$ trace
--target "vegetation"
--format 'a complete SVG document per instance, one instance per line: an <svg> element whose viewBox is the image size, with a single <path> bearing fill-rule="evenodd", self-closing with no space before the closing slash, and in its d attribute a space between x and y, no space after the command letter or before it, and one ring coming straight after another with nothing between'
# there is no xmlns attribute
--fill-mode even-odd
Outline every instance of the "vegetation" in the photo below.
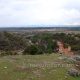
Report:
<svg viewBox="0 0 80 80"><path fill-rule="evenodd" d="M66 65L67 65L66 61L64 64L64 60L60 60L59 57L60 57L59 54L51 54L49 55L34 55L36 56L30 55L23 55L9 56L1 57L0 60L0 80L80 80L80 77L73 77L68 74L67 71L71 69L69 68L73 68L75 66L71 66L67 67ZM62 65L63 63L64 67L61 67L57 66L59 67L55 66L58 64L61 64ZM56 64L53 66L49 66L53 64L54 64ZM70 65L72 64L71 62ZM31 66L32 65L34 66Z"/></svg>
<svg viewBox="0 0 80 80"><path fill-rule="evenodd" d="M8 32L4 32L0 33L0 50L8 51L13 50L23 49L25 47L26 43L22 37L18 36L15 35Z"/></svg>
<svg viewBox="0 0 80 80"><path fill-rule="evenodd" d="M55 34L51 33L47 33L43 32L45 33L41 33L35 34L36 33L24 34L26 33L22 34L20 32L20 34L8 32L0 32L0 50L3 51L15 51L19 50L23 51L23 54L33 54L31 55L40 54L45 54L43 53L48 54L50 54L54 52L57 52L58 47L57 45L57 41L61 41L63 42L65 46L63 47L66 47L71 46L72 50L73 51L78 54L79 54L80 50L80 34L76 34L70 33L72 34L68 33L70 34L62 33L53 33Z"/></svg>
<svg viewBox="0 0 80 80"><path fill-rule="evenodd" d="M23 52L24 56L26 54L36 55L37 54L43 54L42 50L37 46L33 45L29 45L31 46L26 47L24 51Z"/></svg>
<svg viewBox="0 0 80 80"><path fill-rule="evenodd" d="M51 33L47 32L39 33L40 32L36 33L32 32L33 33L28 33L16 32L18 33L10 32L0 32L0 80L54 80L80 80L80 75L77 73L80 72L80 59L79 57L71 57L60 54L55 54L58 52L58 48L57 41L59 41L63 42L65 46L64 46L65 48L69 46L71 46L72 50L73 52L74 50L75 54L79 54L78 56L80 55L80 34L76 34L70 33L69 34L63 33ZM18 54L22 54L23 55L18 55ZM69 67L68 65L69 63ZM42 55L43 54L45 55ZM76 66L77 65L79 66Z"/></svg>

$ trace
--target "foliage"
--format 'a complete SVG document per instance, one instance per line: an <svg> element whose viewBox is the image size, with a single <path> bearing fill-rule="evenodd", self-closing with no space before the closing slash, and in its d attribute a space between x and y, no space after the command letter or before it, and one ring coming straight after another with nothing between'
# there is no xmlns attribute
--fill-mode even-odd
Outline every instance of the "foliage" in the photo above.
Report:
<svg viewBox="0 0 80 80"><path fill-rule="evenodd" d="M72 34L68 33L70 34L62 33L53 33L55 34L51 33L45 33L47 32L41 33L37 33L39 34L34 33L33 35L33 33L27 34L23 34L22 36L22 33L18 33L17 35L17 33L5 32L0 32L0 50L7 51L20 50L24 50L24 53L26 54L25 52L27 52L27 55L29 51L29 54L39 54L48 53L50 54L54 52L57 52L57 47L58 49L57 42L58 41L62 41L64 43L64 47L72 46L71 47L73 51L79 51L80 49L80 34L76 34L70 33ZM32 36L29 36L30 35Z"/></svg>
<svg viewBox="0 0 80 80"><path fill-rule="evenodd" d="M27 47L26 47L24 51L23 52L24 56L26 54L36 55L37 54L41 54L44 53L40 50L41 49L37 47L39 46L31 45Z"/></svg>
<svg viewBox="0 0 80 80"><path fill-rule="evenodd" d="M26 44L25 40L21 37L15 35L8 32L2 32L4 33L0 33L0 50L8 51L13 50L23 49L26 45Z"/></svg>

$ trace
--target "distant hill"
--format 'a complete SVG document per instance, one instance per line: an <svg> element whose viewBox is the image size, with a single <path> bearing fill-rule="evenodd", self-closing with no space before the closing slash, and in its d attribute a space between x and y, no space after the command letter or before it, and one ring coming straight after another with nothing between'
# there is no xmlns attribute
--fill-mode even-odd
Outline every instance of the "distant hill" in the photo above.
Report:
<svg viewBox="0 0 80 80"><path fill-rule="evenodd" d="M43 30L47 29L51 30L49 29L61 30L65 30L76 31L80 31L80 27L71 27L73 26L69 27L71 26L66 27L62 26L63 27L59 26L61 27L8 27L0 28L0 31L19 31L32 30L41 30L45 29Z"/></svg>

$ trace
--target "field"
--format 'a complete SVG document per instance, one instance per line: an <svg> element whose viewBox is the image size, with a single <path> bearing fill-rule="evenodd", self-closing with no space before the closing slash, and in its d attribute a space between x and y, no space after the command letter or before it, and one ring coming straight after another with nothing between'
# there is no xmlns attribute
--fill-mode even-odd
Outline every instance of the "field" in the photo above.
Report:
<svg viewBox="0 0 80 80"><path fill-rule="evenodd" d="M45 54L43 55L24 55L8 56L0 57L0 80L80 80L80 77L73 77L68 75L67 72L70 68L75 67L70 65L74 64L73 63L69 61L69 62L66 60L62 59L62 57L65 57L58 54L51 54L45 55ZM68 66L66 65L69 64Z"/></svg>

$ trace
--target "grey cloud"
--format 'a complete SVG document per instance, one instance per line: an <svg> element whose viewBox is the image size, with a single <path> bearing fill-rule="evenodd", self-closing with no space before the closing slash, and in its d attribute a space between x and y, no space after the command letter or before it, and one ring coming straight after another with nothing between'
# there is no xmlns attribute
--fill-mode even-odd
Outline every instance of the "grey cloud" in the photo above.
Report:
<svg viewBox="0 0 80 80"><path fill-rule="evenodd" d="M80 21L80 0L61 0L60 6L57 7L58 3L59 5L58 1L60 2L60 0L55 1L56 0L0 0L0 26L4 25L3 26L19 25L25 25L34 24L32 25L37 24L57 24L72 23L79 23Z"/></svg>

